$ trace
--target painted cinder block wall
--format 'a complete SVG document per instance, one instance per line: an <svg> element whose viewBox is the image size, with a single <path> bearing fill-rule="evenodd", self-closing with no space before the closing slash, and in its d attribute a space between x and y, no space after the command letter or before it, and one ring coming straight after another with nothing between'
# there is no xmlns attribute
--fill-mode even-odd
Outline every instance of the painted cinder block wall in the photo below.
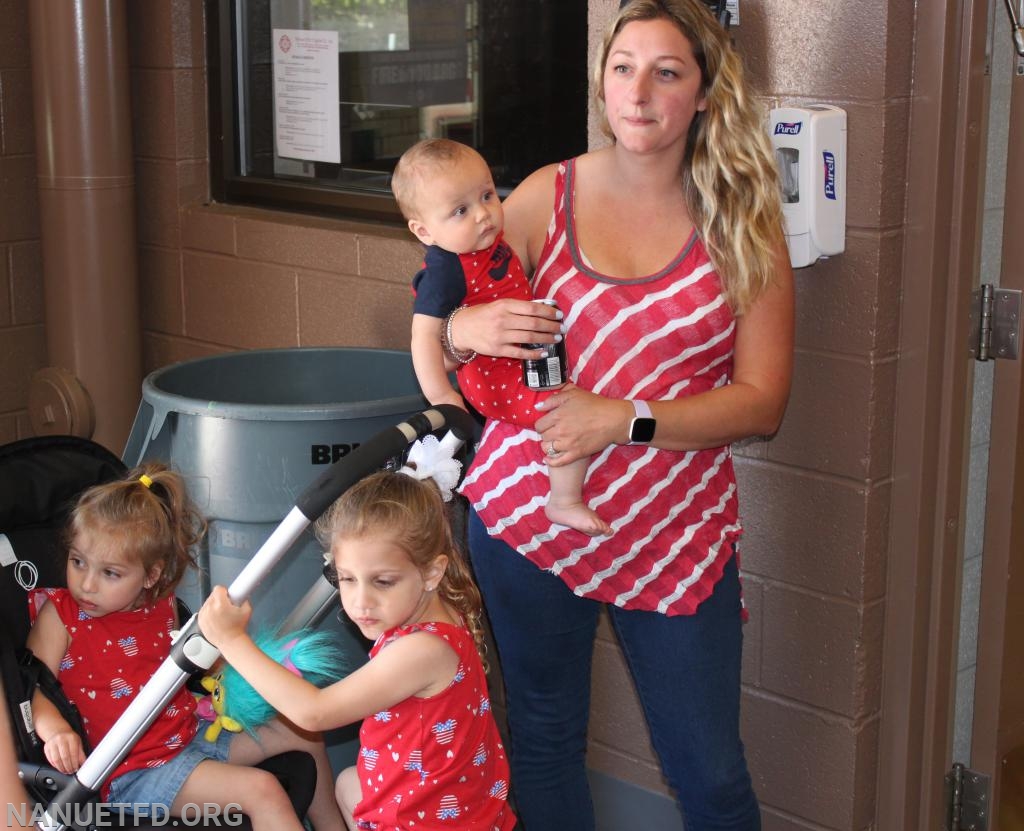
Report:
<svg viewBox="0 0 1024 831"><path fill-rule="evenodd" d="M28 435L30 430L27 407L29 383L32 373L45 365L46 349L41 272L39 218L32 116L32 95L28 33L28 4L22 0L0 0L0 443Z"/></svg>
<svg viewBox="0 0 1024 831"><path fill-rule="evenodd" d="M892 450L907 128L910 94L912 0L741 0L741 21L733 36L766 103L823 100L849 111L849 209L846 253L797 273L797 352L794 390L784 426L772 440L749 440L736 448L746 535L742 562L751 621L746 630L743 730L768 829L866 829L874 817ZM148 0L128 3L144 370L225 350L316 345L407 347L410 276L421 256L405 229L209 203L203 3L199 0ZM27 30L28 0L0 1L0 442L28 435L28 378L46 363ZM621 656L604 625L596 653L590 764L600 774L665 794ZM618 6L617 0L590 0L591 43Z"/></svg>

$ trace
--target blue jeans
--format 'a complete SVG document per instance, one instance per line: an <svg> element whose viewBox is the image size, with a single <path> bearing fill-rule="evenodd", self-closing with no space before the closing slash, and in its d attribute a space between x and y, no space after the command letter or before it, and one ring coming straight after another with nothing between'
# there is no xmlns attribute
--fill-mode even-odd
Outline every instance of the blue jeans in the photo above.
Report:
<svg viewBox="0 0 1024 831"><path fill-rule="evenodd" d="M491 538L473 511L468 522L471 557L495 640L506 690L509 723L512 790L524 831L594 831L592 804L585 770L593 646L601 603L574 595L559 578L535 566L497 538ZM678 797L688 831L759 831L760 817L739 734L740 667L742 643L738 572L733 557L714 591L692 616L666 616L655 612L627 611L608 604L611 621L631 672L664 775Z"/></svg>
<svg viewBox="0 0 1024 831"><path fill-rule="evenodd" d="M130 770L109 782L109 801L115 803L162 805L169 810L188 778L199 764L208 759L220 762L227 762L234 733L223 730L213 743L204 739L204 732L209 725L207 721L200 720L197 732L189 744L164 764L155 767Z"/></svg>

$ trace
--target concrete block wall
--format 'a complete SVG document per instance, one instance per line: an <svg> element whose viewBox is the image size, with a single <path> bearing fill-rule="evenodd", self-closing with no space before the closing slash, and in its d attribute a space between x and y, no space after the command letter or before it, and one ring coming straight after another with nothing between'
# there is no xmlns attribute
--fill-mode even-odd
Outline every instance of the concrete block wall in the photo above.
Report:
<svg viewBox="0 0 1024 831"><path fill-rule="evenodd" d="M330 219L209 204L204 24L201 3L188 0L162 0L130 7L133 108L137 158L140 273L144 332L144 368L148 371L171 362L227 350L324 345L408 348L409 278L421 261L420 249L406 229L363 225Z"/></svg>
<svg viewBox="0 0 1024 831"><path fill-rule="evenodd" d="M751 21L744 20L736 39L769 105L822 101L844 107L848 116L848 200L846 252L796 273L797 325L795 380L787 417L777 436L765 443L748 442L738 450L741 509L748 532L743 548L747 586L761 620L756 649L745 674L744 729L770 828L862 829L872 825L880 716L882 636L889 515L904 204L901 184L907 155L907 118L909 110L912 3L881 1L855 5L830 0L814 4L764 3L743 5Z"/></svg>
<svg viewBox="0 0 1024 831"><path fill-rule="evenodd" d="M46 351L38 202L36 179L35 135L33 126L30 57L28 46L28 4L0 0L0 361L0 443L27 437L31 430L28 414L28 394L31 375L46 364Z"/></svg>

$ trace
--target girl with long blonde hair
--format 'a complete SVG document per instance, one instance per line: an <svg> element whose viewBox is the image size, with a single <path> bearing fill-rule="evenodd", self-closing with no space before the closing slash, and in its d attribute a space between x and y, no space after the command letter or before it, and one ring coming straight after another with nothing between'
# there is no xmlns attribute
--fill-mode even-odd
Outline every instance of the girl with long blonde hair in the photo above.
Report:
<svg viewBox="0 0 1024 831"><path fill-rule="evenodd" d="M234 607L223 588L218 586L199 614L200 628L227 660L270 703L293 722L309 730L326 730L362 720L358 764L343 771L336 782L336 798L349 827L380 831L458 829L473 831L511 831L517 821L507 804L509 767L491 710L485 675L480 596L453 538L440 491L423 466L399 472L383 471L359 481L334 503L317 523L318 536L329 551L343 611L373 645L368 662L345 678L321 690L274 663L259 651L245 632L250 607Z"/></svg>

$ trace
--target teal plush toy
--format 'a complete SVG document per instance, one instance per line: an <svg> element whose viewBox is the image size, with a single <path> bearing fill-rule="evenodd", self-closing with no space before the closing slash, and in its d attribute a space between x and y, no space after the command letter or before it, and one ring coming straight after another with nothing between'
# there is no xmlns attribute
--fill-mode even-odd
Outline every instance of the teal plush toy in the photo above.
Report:
<svg viewBox="0 0 1024 831"><path fill-rule="evenodd" d="M231 732L247 731L254 736L257 729L275 716L276 712L264 698L229 664L222 664L216 674L204 676L200 683L209 695L201 699L197 707L197 715L211 722L204 734L206 741L215 742L223 728ZM318 687L328 686L348 673L346 662L329 634L302 630L293 634L274 635L267 631L258 632L253 639L257 647L276 662Z"/></svg>

